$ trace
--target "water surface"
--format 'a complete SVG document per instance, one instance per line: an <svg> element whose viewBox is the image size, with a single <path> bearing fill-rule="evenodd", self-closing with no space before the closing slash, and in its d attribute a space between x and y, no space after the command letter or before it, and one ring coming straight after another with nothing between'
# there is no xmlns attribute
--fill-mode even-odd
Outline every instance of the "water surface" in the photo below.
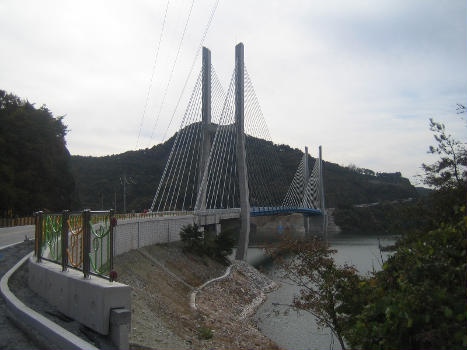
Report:
<svg viewBox="0 0 467 350"><path fill-rule="evenodd" d="M299 294L299 288L280 278L280 272L274 264L267 264L260 267L269 277L280 284L279 288L268 295L268 300L257 310L256 317L259 327L263 333L283 348L288 350L311 349L341 349L340 345L328 328L320 329L312 315L306 312L287 311L286 307L273 306L273 303L288 304L292 302L293 296ZM332 249L338 250L334 257L337 263L342 264L347 263L355 266L360 274L366 274L372 271L377 271L381 269L381 260L387 259L387 253L381 253L379 249L379 242L382 246L394 244L395 237L386 237L379 240L377 236L357 236L337 235L328 239ZM249 248L248 253L248 261L256 265L264 254L264 250L260 248Z"/></svg>

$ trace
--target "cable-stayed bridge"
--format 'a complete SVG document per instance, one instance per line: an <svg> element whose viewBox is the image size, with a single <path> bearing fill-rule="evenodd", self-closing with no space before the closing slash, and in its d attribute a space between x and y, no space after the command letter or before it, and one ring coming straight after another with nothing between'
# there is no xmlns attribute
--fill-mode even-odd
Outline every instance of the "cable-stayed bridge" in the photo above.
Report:
<svg viewBox="0 0 467 350"><path fill-rule="evenodd" d="M285 186L284 170L272 141L257 97L250 77L244 63L244 47L241 42L235 49L235 67L226 92L223 88L211 62L211 53L207 48L203 48L202 68L199 74L174 142L165 168L150 208L150 212L189 212L196 216L200 225L220 224L221 220L229 218L241 218L241 231L237 259L244 259L248 245L250 225L250 217L299 213L304 215L305 230L309 231L309 216L325 216L322 161L320 146L319 156L311 166L307 147L287 191L282 190Z"/></svg>

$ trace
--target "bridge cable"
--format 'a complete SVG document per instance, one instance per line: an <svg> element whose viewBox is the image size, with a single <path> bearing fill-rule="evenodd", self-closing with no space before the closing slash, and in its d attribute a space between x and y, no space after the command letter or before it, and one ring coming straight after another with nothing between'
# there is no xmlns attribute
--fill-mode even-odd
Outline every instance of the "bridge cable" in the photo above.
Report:
<svg viewBox="0 0 467 350"><path fill-rule="evenodd" d="M185 157L188 153L187 150L190 146L192 140L193 128L189 126L192 125L193 119L197 114L198 107L201 102L201 95L202 93L200 88L201 84L197 86L198 91L197 96L193 105L186 124L180 132L183 132L183 137L181 140L181 150L182 151L178 152L178 157L176 158L174 174L171 178L171 183L170 188L172 188L172 184L175 178L174 191L171 197L169 204L169 210L172 210L172 203L174 198L175 192L178 186L181 169L184 164Z"/></svg>
<svg viewBox="0 0 467 350"><path fill-rule="evenodd" d="M255 106L254 111L257 116L256 124L256 128L262 131L262 139L269 141L272 145L272 139L269 133L269 130L266 123L256 94L254 90L253 84L246 68L245 69L245 78L247 85L251 91L251 96L253 105ZM276 152L272 152L273 159L269 160L264 168L265 172L270 176L274 177L274 175L278 177L280 173L279 168L279 161L278 156ZM277 203L278 205L281 201L281 198L276 197L269 191L270 204ZM265 161L264 157L260 158ZM265 188L269 189L269 185ZM267 146L267 142L265 145Z"/></svg>
<svg viewBox="0 0 467 350"><path fill-rule="evenodd" d="M158 42L154 61L153 63L151 76L149 84L143 111L141 118L137 140L135 148L136 150L138 147L139 141L147 109L149 101L149 98L152 87L154 77L157 64L160 46L164 32L165 28L166 21L170 0L167 1L163 18L162 26Z"/></svg>
<svg viewBox="0 0 467 350"><path fill-rule="evenodd" d="M201 49L210 27L217 9L220 0L216 0L211 10L210 16L207 23L199 45L191 66L191 67L184 84L173 112L168 125L164 133L162 138L162 142L164 142L168 131L170 127L179 105L182 97L187 86L189 79L190 78L198 57L200 53Z"/></svg>
<svg viewBox="0 0 467 350"><path fill-rule="evenodd" d="M257 147L255 148L259 151L261 142L267 148L272 141L262 113L260 105L254 90L252 82L245 66L245 86L246 111L249 116L250 123L249 128L250 132L253 137L251 140ZM261 167L256 167L260 172L256 178L257 183L254 187L258 188L256 193L262 196L265 205L268 206L278 205L281 200L275 197L263 179L278 176L279 161L276 153L272 152L270 155L274 159L268 159L268 161L263 157L256 155L257 163L261 165ZM265 142L261 141L260 139L267 141Z"/></svg>
<svg viewBox="0 0 467 350"><path fill-rule="evenodd" d="M209 204L215 208L216 208L217 201L219 196L219 185L221 180L220 173L222 167L223 159L225 156L225 144L227 143L228 127L224 126L223 123L226 118L226 114L230 109L230 105L232 100L233 94L230 92L229 98L226 101L224 108L223 115L221 118L221 123L219 124L218 131L219 132L217 142L218 144L212 146L216 148L215 158L213 164L214 171L211 173L214 175L209 197Z"/></svg>
<svg viewBox="0 0 467 350"><path fill-rule="evenodd" d="M150 144L153 138L155 129L157 124L163 107L165 103L165 101L170 84L172 80L174 71L176 66L181 49L182 44L185 36L188 24L191 17L191 15L194 3L194 0L192 0L191 3L189 11L182 34L178 47L176 55L170 72L168 81L164 91L162 100L152 131L150 139Z"/></svg>
<svg viewBox="0 0 467 350"><path fill-rule="evenodd" d="M160 181L150 209L152 212L154 209L157 198L159 198L159 194L165 181L166 176L168 169L170 175L171 162L174 156L174 153L180 137L180 132L175 135L175 140L170 153ZM192 104L198 89L195 87L190 98L188 106ZM201 84L201 74L200 72L197 83L196 85ZM184 116L182 122L182 126L187 116L188 108L187 109ZM166 186L164 185L163 191L160 198L163 198L165 191ZM158 212L160 209L161 200L159 203L157 210Z"/></svg>

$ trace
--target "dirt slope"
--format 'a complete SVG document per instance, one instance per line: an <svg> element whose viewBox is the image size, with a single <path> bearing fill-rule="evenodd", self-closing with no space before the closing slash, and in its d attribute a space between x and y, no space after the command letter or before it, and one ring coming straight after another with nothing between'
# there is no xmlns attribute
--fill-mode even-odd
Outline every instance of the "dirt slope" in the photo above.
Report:
<svg viewBox="0 0 467 350"><path fill-rule="evenodd" d="M260 333L248 316L264 298L264 293L253 278L259 272L245 268L232 268L232 273L224 280L210 284L197 294L197 311L190 307L190 294L206 281L224 274L226 267L206 257L200 257L183 252L181 242L162 245L156 245L144 248L142 253L138 251L131 251L116 258L115 269L118 273L118 280L132 286L132 318L130 342L132 349L240 349L273 349L278 347ZM213 335L212 339L206 339L209 335L211 329Z"/></svg>

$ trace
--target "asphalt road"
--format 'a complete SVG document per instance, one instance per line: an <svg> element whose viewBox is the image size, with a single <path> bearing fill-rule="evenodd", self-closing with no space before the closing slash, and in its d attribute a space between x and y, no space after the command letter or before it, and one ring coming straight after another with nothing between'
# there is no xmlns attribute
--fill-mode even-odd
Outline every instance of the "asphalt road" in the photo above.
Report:
<svg viewBox="0 0 467 350"><path fill-rule="evenodd" d="M8 227L0 228L0 249L6 246L24 241L26 236L30 239L34 239L34 225L27 225L25 226L20 226Z"/></svg>
<svg viewBox="0 0 467 350"><path fill-rule="evenodd" d="M36 350L41 349L35 344L34 340L31 339L14 325L12 321L7 316L7 312L6 305L2 297L0 297L0 349ZM14 264L34 249L34 240L30 240L9 248L0 249L0 277L15 265Z"/></svg>

